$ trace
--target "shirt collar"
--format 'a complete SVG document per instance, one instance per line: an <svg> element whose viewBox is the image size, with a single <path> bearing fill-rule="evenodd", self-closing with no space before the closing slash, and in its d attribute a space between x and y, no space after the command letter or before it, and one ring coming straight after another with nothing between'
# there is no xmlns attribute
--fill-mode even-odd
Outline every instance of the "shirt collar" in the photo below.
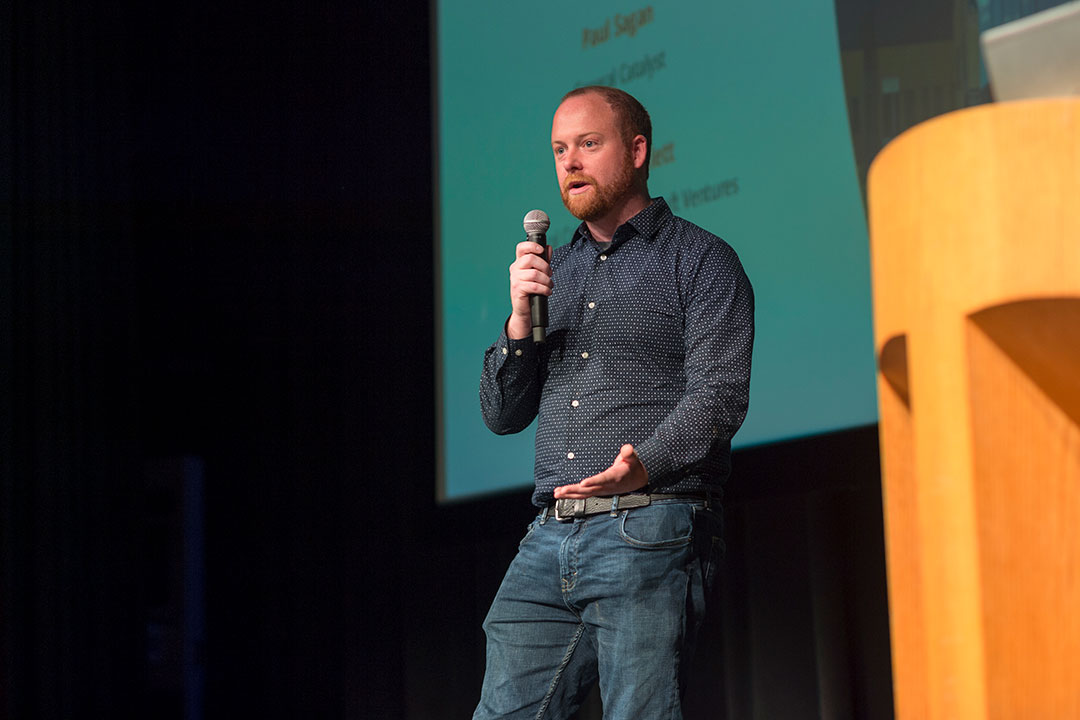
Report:
<svg viewBox="0 0 1080 720"><path fill-rule="evenodd" d="M613 248L623 243L626 239L634 234L640 235L647 240L652 238L673 214L663 197L655 197L649 205L616 229L611 246ZM586 223L582 222L576 230L571 241L571 245L579 241L583 243L592 239ZM629 225L633 232L628 232L623 229Z"/></svg>

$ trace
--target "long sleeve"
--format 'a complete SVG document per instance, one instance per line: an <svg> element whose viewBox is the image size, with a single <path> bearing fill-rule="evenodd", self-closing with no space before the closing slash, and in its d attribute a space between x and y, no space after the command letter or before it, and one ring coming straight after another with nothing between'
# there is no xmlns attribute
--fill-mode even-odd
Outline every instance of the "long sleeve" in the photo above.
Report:
<svg viewBox="0 0 1080 720"><path fill-rule="evenodd" d="M485 351L479 391L482 415L488 428L498 434L516 433L526 428L532 421L538 412L541 390L539 378L539 352L531 338L516 340L509 339L504 330L497 341Z"/></svg>
<svg viewBox="0 0 1080 720"><path fill-rule="evenodd" d="M752 288L735 253L725 244L714 244L704 253L687 283L685 301L685 391L680 401L658 426L652 436L636 446L637 453L650 475L650 485L663 486L665 476L677 479L703 461L717 456L713 449L719 443L729 446L732 437L743 422L748 408L751 359L754 334L754 300Z"/></svg>

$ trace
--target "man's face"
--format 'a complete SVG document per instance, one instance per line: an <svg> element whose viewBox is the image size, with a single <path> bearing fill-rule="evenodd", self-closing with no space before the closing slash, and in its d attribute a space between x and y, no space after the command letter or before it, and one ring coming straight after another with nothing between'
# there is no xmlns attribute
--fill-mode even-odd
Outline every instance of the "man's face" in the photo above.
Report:
<svg viewBox="0 0 1080 720"><path fill-rule="evenodd" d="M569 98L560 105L555 114L552 129L552 144L560 190L564 204L575 217L585 221L598 220L617 208L629 194L634 185L635 173L632 150L622 138L614 111L600 95L588 94Z"/></svg>

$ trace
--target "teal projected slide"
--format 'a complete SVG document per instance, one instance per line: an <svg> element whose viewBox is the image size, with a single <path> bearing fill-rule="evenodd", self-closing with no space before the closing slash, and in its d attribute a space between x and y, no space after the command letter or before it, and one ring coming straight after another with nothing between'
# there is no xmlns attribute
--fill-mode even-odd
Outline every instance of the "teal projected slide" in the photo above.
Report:
<svg viewBox="0 0 1080 720"><path fill-rule="evenodd" d="M780 0L776 2L657 2L647 5L554 1L539 6L504 2L439 2L437 9L437 166L440 344L440 498L458 498L532 485L534 426L515 436L495 436L482 424L477 389L484 350L496 340L509 313L508 271L526 212L539 207L553 218L547 241L555 246L567 243L578 223L561 205L550 146L551 119L564 92L585 84L613 84L635 95L651 113L654 131L649 191L666 199L676 213L722 237L736 249L755 288L757 325L749 413L733 444L742 447L872 423L877 420L867 231L849 132L832 0Z"/></svg>

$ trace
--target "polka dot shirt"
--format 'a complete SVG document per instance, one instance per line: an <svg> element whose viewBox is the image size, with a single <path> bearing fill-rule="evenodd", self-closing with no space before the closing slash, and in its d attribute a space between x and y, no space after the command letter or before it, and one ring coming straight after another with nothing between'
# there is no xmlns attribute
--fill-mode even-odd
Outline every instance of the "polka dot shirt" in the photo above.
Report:
<svg viewBox="0 0 1080 720"><path fill-rule="evenodd" d="M547 343L536 345L531 338L511 341L504 332L485 354L480 389L481 408L486 425L497 434L520 432L537 416L534 505L541 507L552 502L554 487L576 482L609 468L624 443L632 443L649 476L649 489L658 492L719 491L730 472L730 441L747 414L754 325L752 288L734 250L720 238L673 214L664 200L660 197L617 230L609 246L594 242L583 222L570 242L554 250Z"/></svg>

